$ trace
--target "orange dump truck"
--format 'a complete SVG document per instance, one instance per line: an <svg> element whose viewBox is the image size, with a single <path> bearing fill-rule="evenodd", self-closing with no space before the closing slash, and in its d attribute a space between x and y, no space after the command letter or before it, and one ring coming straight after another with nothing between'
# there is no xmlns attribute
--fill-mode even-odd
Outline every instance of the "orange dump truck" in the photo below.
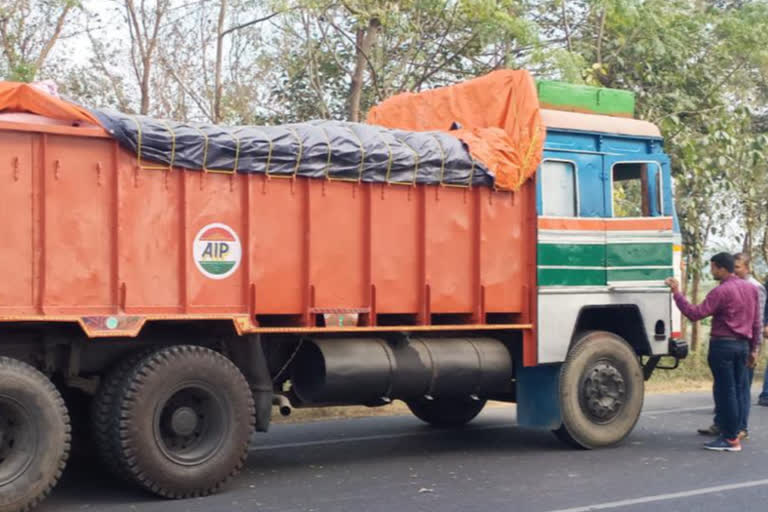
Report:
<svg viewBox="0 0 768 512"><path fill-rule="evenodd" d="M674 273L679 250L668 163L655 126L624 117L540 109L535 83L526 72L502 71L452 87L396 97L371 110L369 125L325 122L267 127L218 127L177 123L79 107L26 85L0 83L0 425L0 512L24 510L40 501L57 482L73 440L90 439L111 471L169 499L205 495L219 490L243 465L253 431L267 431L274 404L285 415L293 408L346 404L377 406L403 399L418 418L435 425L461 426L476 416L488 399L518 403L518 422L551 430L563 440L589 448L617 443L631 432L642 406L643 383L664 355L684 357L685 345L675 339L673 307L659 280ZM609 204L617 196L627 216ZM600 142L588 152L576 146Z"/></svg>

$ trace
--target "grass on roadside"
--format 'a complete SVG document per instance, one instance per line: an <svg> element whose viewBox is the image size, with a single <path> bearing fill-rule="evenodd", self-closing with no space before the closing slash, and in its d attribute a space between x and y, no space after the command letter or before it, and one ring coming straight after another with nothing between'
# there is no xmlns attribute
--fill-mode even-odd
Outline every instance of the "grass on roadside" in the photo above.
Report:
<svg viewBox="0 0 768 512"><path fill-rule="evenodd" d="M679 367L674 370L656 370L646 385L646 391L651 392L667 392L701 390L711 389L712 379L707 360L708 346L700 346L696 352L690 352L687 358L681 361ZM671 359L663 359L661 364L668 364Z"/></svg>
<svg viewBox="0 0 768 512"><path fill-rule="evenodd" d="M681 361L677 369L668 371L657 370L646 384L646 391L651 392L666 392L704 390L711 389L712 378L707 361L707 356L709 348L708 333L708 327L701 334L702 340L701 344L695 352L690 352L687 358ZM758 360L758 365L755 371L754 383L762 382L766 365L767 351L764 350Z"/></svg>

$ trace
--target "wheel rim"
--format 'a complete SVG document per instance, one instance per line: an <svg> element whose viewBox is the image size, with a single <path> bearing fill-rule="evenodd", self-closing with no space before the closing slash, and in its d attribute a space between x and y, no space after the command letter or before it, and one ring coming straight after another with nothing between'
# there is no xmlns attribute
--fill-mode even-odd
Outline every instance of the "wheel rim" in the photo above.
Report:
<svg viewBox="0 0 768 512"><path fill-rule="evenodd" d="M28 469L38 452L39 440L38 426L32 419L33 417L24 405L12 398L4 395L0 395L0 487L10 484L22 475Z"/></svg>
<svg viewBox="0 0 768 512"><path fill-rule="evenodd" d="M230 411L226 406L226 400L217 392L204 383L196 382L177 387L165 400L161 400L155 411L154 423L155 439L163 454L174 462L183 465L196 465L204 463L216 454L228 436L232 418Z"/></svg>
<svg viewBox="0 0 768 512"><path fill-rule="evenodd" d="M599 424L610 423L620 414L624 407L627 395L625 379L612 360L602 359L593 364L584 374L581 384L579 397L581 407L592 422Z"/></svg>

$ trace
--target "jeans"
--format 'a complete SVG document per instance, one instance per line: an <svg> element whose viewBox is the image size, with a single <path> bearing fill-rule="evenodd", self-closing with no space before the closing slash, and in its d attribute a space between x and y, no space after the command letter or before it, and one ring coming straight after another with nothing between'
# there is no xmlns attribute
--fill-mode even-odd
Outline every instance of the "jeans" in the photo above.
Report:
<svg viewBox="0 0 768 512"><path fill-rule="evenodd" d="M742 406L740 413L739 431L748 431L748 422L750 413L751 401L751 388L754 377L754 368L747 368L745 375L747 380L745 384L745 390L742 401ZM723 424L716 406L713 423L718 426ZM768 398L768 391L764 383L764 391ZM715 397L715 389L713 383L713 400ZM768 368L766 372L768 375ZM761 397L763 396L761 392Z"/></svg>
<svg viewBox="0 0 768 512"><path fill-rule="evenodd" d="M751 399L751 387L754 377L754 368L747 368L745 386L742 398L741 418L738 430L748 430L748 422L750 413Z"/></svg>
<svg viewBox="0 0 768 512"><path fill-rule="evenodd" d="M714 380L714 393L717 416L716 421L720 427L724 437L728 439L736 438L741 423L746 420L744 405L748 400L746 386L748 374L746 364L749 351L749 344L744 340L720 340L711 340L709 350L708 361Z"/></svg>

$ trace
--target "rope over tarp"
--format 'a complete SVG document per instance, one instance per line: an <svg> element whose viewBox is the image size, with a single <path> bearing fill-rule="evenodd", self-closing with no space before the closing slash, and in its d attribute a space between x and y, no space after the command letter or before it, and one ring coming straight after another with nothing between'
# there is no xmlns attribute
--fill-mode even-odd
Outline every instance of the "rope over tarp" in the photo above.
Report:
<svg viewBox="0 0 768 512"><path fill-rule="evenodd" d="M466 186L491 186L494 179L482 162L475 162L462 141L446 132L416 132L392 129L360 123L325 121L269 126L237 126L224 128L220 126L157 120L146 116L133 116L110 110L93 110L107 131L135 155L139 167L170 170L171 158L177 168L196 169L211 172L263 173L272 178L286 178L305 177L341 181L399 184L446 184ZM164 162L165 167L147 166L145 162Z"/></svg>

